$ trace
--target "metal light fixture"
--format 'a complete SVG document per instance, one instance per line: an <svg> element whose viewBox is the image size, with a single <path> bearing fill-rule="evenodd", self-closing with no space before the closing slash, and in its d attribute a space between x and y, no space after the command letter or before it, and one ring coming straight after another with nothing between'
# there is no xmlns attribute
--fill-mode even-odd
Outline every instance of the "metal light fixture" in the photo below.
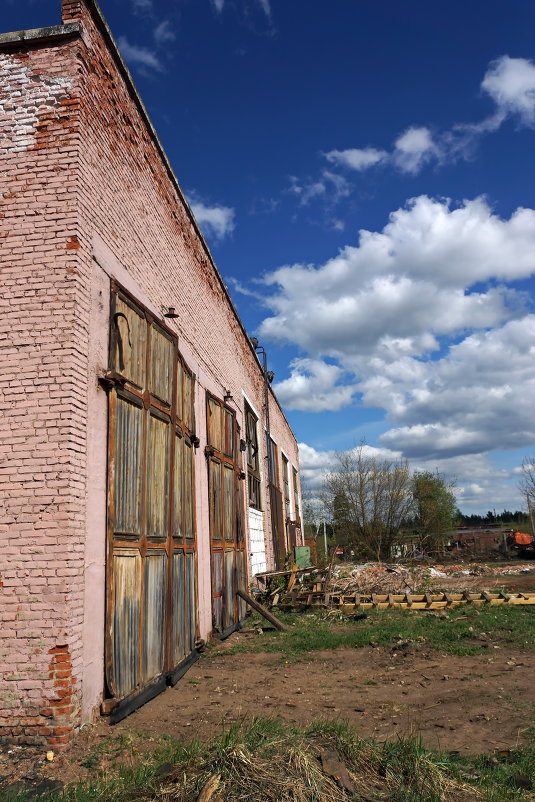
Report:
<svg viewBox="0 0 535 802"><path fill-rule="evenodd" d="M224 398L224 402L226 403L233 400L233 397L230 390L228 389L225 390Z"/></svg>
<svg viewBox="0 0 535 802"><path fill-rule="evenodd" d="M250 337L249 339L255 350L258 348L259 342L258 338L254 337Z"/></svg>
<svg viewBox="0 0 535 802"><path fill-rule="evenodd" d="M267 371L266 376L266 377L270 384L273 382L275 375L276 374L272 371Z"/></svg>
<svg viewBox="0 0 535 802"><path fill-rule="evenodd" d="M164 312L163 317L167 319L175 319L179 317L179 315L176 311L175 307L163 307Z"/></svg>

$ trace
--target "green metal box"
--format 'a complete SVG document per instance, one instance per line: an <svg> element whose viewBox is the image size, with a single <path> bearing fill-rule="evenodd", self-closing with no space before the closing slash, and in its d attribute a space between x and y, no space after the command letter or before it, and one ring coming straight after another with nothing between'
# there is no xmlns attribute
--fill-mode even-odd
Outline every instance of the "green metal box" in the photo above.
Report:
<svg viewBox="0 0 535 802"><path fill-rule="evenodd" d="M295 562L299 568L306 568L311 566L310 551L310 546L298 546L294 548L294 554Z"/></svg>

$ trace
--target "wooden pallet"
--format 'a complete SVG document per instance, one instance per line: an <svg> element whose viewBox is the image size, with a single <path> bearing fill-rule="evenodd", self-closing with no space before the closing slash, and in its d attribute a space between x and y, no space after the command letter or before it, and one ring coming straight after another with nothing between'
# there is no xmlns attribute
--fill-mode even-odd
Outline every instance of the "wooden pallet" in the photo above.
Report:
<svg viewBox="0 0 535 802"><path fill-rule="evenodd" d="M482 605L486 604L497 605L507 604L518 605L535 605L535 593L467 592L450 593L450 592L415 594L408 593L400 594L353 594L349 595L333 593L326 594L322 591L315 590L306 592L298 591L282 596L279 602L279 607L299 608L312 607L323 607L338 608L342 611L350 613L356 609L386 609L397 608L413 610L445 609L465 604Z"/></svg>

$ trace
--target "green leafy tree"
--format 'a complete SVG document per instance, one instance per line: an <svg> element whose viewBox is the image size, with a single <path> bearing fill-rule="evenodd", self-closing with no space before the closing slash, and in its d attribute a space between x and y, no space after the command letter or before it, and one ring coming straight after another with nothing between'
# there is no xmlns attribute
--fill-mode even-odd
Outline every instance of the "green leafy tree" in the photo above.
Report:
<svg viewBox="0 0 535 802"><path fill-rule="evenodd" d="M442 551L457 521L457 506L452 484L447 482L443 476L430 472L419 472L414 474L412 481L412 488L415 510L415 518L412 526L420 538L423 547L426 552L433 552Z"/></svg>

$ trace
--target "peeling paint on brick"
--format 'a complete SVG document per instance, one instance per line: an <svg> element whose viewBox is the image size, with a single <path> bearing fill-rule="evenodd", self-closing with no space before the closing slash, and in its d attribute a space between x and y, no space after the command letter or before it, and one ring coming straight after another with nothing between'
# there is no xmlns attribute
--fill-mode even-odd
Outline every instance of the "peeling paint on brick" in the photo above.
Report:
<svg viewBox="0 0 535 802"><path fill-rule="evenodd" d="M12 152L22 152L37 145L38 127L43 117L59 106L64 101L69 99L68 91L72 88L75 79L68 77L47 77L34 72L26 63L25 54L4 54L0 53L0 147L8 149ZM1 100L5 96L6 100Z"/></svg>

